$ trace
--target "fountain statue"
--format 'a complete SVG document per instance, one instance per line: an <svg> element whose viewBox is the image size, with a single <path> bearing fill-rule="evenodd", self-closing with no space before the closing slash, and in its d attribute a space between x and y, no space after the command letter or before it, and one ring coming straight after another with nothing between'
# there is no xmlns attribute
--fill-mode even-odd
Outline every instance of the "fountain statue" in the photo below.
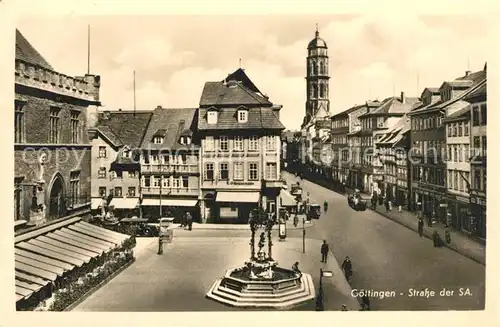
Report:
<svg viewBox="0 0 500 327"><path fill-rule="evenodd" d="M257 208L249 219L251 235L250 242L250 259L242 266L227 270L225 276L214 283L206 296L211 299L232 306L247 308L266 308L285 309L302 304L313 299L315 294L314 287L311 276L306 273L299 273L292 270L279 267L278 262L273 259L272 250L273 245L272 238L272 229L276 222L275 217L265 212L262 208ZM259 235L256 252L256 234ZM267 242L267 253L265 248Z"/></svg>

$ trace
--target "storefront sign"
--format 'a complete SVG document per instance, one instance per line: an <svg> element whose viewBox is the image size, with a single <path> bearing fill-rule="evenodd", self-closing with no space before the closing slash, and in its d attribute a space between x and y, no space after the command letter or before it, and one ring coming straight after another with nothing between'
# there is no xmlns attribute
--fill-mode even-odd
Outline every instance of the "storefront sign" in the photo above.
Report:
<svg viewBox="0 0 500 327"><path fill-rule="evenodd" d="M252 182L241 182L235 181L231 181L227 183L230 185L254 185L254 183Z"/></svg>

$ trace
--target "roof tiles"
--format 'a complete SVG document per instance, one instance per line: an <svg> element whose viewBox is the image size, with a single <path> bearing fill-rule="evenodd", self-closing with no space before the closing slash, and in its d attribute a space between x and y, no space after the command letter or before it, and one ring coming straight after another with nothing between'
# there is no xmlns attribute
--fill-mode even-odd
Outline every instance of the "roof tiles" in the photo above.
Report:
<svg viewBox="0 0 500 327"><path fill-rule="evenodd" d="M42 67L50 70L54 70L52 67L34 47L30 43L23 35L20 31L16 29L15 60L22 60L32 64L38 65Z"/></svg>

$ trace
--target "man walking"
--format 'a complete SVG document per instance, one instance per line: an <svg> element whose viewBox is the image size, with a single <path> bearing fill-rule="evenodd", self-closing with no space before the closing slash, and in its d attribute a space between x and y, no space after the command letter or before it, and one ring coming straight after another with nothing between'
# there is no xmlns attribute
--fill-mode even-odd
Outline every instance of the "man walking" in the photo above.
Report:
<svg viewBox="0 0 500 327"><path fill-rule="evenodd" d="M323 263L327 263L327 258L329 250L329 247L325 240L324 240L322 245L321 246L321 253L322 257L321 262Z"/></svg>
<svg viewBox="0 0 500 327"><path fill-rule="evenodd" d="M422 218L420 217L418 220L418 232L420 237L423 237L423 232L424 222Z"/></svg>
<svg viewBox="0 0 500 327"><path fill-rule="evenodd" d="M192 229L193 220L191 215L188 211L186 214L186 219L188 230L191 231Z"/></svg>

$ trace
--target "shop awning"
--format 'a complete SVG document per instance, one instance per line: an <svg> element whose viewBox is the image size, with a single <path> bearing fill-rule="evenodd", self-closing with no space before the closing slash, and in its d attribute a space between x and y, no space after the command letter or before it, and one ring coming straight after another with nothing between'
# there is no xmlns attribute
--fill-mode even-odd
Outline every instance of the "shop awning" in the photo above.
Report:
<svg viewBox="0 0 500 327"><path fill-rule="evenodd" d="M138 203L138 199L136 198L113 198L110 203L110 206L114 206L115 209L133 209L137 207Z"/></svg>
<svg viewBox="0 0 500 327"><path fill-rule="evenodd" d="M251 203L255 203L259 202L260 193L258 192L217 192L216 198L216 202L232 202Z"/></svg>
<svg viewBox="0 0 500 327"><path fill-rule="evenodd" d="M297 203L295 199L289 192L285 190L281 190L280 195L281 202L281 206L288 207L297 205Z"/></svg>
<svg viewBox="0 0 500 327"><path fill-rule="evenodd" d="M55 281L60 277L104 253L113 249L131 236L121 234L84 222L79 218L66 225L55 224L56 226L51 231L49 226L24 234L15 237L15 255L16 297L17 301L27 298L44 286Z"/></svg>
<svg viewBox="0 0 500 327"><path fill-rule="evenodd" d="M99 209L97 208L101 207L102 203L103 203L103 199L101 198L94 198L92 199L91 200L91 209L94 210Z"/></svg>
<svg viewBox="0 0 500 327"><path fill-rule="evenodd" d="M162 199L161 201L161 205L164 206L169 206L188 207L193 207L197 205L198 200L194 199ZM160 199L143 199L142 204L144 206L160 206Z"/></svg>

